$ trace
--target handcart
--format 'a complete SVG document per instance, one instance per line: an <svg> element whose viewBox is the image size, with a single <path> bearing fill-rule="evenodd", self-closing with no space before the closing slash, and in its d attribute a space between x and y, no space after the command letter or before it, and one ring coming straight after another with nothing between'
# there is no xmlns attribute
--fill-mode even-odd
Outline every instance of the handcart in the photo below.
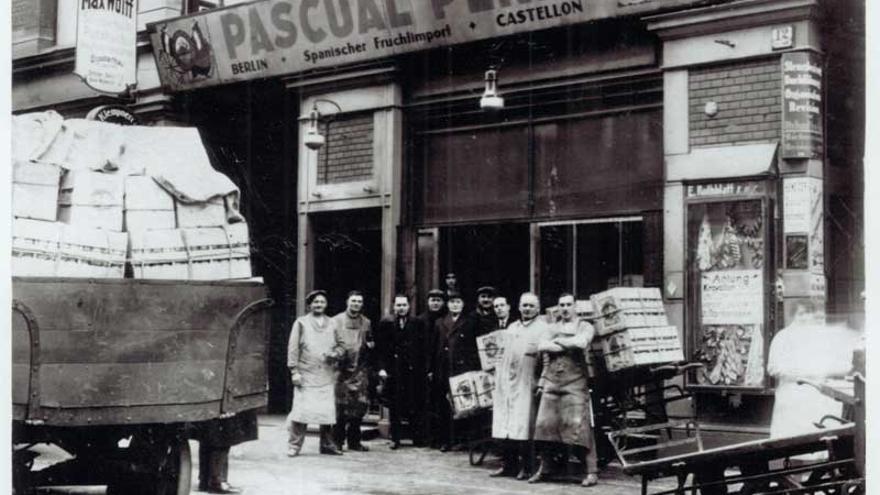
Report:
<svg viewBox="0 0 880 495"><path fill-rule="evenodd" d="M615 456L612 447L607 443L606 436L608 432L619 430L628 426L639 425L666 421L666 404L691 397L690 393L678 384L674 383L674 379L693 369L703 366L698 363L681 362L650 366L634 367L612 373L606 372L602 366L595 367L596 372L590 379L590 384L595 436L600 464L606 464ZM470 464L474 466L480 465L488 454L495 446L489 431L486 438L473 441L468 445Z"/></svg>
<svg viewBox="0 0 880 495"><path fill-rule="evenodd" d="M667 422L666 406L670 403L690 398L692 394L681 385L679 378L691 370L702 367L702 363L680 362L651 366L634 367L608 374L600 366L595 377L591 377L591 395L593 404L594 426L598 433L597 438L600 462L607 463L614 455L610 445L606 444L607 433L635 426Z"/></svg>
<svg viewBox="0 0 880 495"><path fill-rule="evenodd" d="M675 478L677 487L653 492L657 495L698 491L705 495L736 493L742 494L813 493L855 494L864 493L864 380L860 374L855 374L855 395L849 395L843 390L823 384L812 384L822 392L845 403L843 418L826 416L817 423L818 431L790 437L762 439L704 450L698 423L691 421L677 421L625 428L607 433L625 473L641 477L641 494L647 495L650 481L666 478ZM814 460L797 465L788 462L791 457L817 453Z"/></svg>

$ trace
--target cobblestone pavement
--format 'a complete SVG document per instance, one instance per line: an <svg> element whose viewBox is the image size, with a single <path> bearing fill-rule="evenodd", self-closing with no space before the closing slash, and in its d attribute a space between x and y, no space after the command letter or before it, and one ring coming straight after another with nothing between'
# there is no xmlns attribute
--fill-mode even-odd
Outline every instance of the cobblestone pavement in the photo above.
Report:
<svg viewBox="0 0 880 495"><path fill-rule="evenodd" d="M259 440L245 443L233 448L230 455L229 481L248 495L326 495L390 495L531 494L555 494L590 493L606 495L635 495L640 493L639 480L622 473L618 465L612 464L601 471L599 485L588 488L580 486L578 477L573 476L539 484L530 484L510 478L489 478L489 473L501 465L498 457L490 454L481 466L470 466L467 452L440 452L432 449L411 447L406 441L401 449L392 451L384 438L363 442L372 449L367 453L346 451L344 456L328 456L318 454L318 437L314 432L308 435L301 455L293 459L286 456L286 430L283 415L268 415L259 417ZM40 489L38 493L104 494L104 487ZM197 442L191 443L193 462L192 491L197 494ZM40 447L47 454L40 464L64 455L57 449ZM667 486L652 483L652 489Z"/></svg>
<svg viewBox="0 0 880 495"><path fill-rule="evenodd" d="M558 494L578 492L608 494L639 494L639 481L622 473L617 465L612 464L601 473L599 486L588 488L580 487L578 478L573 477L556 481L531 485L511 478L489 478L489 473L500 465L498 458L490 455L482 466L470 466L467 452L450 452L444 453L426 448L411 447L405 442L403 447L395 451L389 449L385 440L380 439L364 442L371 448L371 452L347 452L342 456L327 456L318 454L318 438L314 434L307 437L302 454L296 458L286 458L286 433L283 416L261 416L260 421L260 440L233 447L230 464L230 482L250 494L294 494L420 495L433 494L439 495L468 493L481 494Z"/></svg>

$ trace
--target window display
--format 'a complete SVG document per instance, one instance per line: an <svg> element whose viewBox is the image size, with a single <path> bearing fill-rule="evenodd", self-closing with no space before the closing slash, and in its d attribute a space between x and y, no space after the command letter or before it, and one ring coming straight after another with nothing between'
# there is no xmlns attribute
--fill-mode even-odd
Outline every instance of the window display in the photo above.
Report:
<svg viewBox="0 0 880 495"><path fill-rule="evenodd" d="M742 387L764 387L765 303L766 297L765 278L765 246L766 228L762 200L740 200L691 204L688 213L688 237L693 309L691 318L693 322L692 349L695 360L706 366L697 373L696 383L700 385Z"/></svg>

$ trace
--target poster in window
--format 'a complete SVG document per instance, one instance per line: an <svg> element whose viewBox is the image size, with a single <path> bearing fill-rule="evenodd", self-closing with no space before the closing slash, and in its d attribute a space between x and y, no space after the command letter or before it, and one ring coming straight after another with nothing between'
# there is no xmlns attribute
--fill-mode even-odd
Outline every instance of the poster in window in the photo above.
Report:
<svg viewBox="0 0 880 495"><path fill-rule="evenodd" d="M765 229L762 203L757 200L694 204L689 209L689 239L692 268L697 294L695 313L698 321L693 338L695 359L705 365L697 374L697 383L701 385L747 387L762 387L764 382L764 340L765 302L766 298L764 256Z"/></svg>

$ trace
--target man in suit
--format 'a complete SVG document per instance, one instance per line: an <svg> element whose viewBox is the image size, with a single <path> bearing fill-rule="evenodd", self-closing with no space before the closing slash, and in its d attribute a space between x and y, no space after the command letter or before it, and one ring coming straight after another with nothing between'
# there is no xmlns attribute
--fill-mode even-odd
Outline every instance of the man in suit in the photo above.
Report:
<svg viewBox="0 0 880 495"><path fill-rule="evenodd" d="M394 299L392 316L383 318L379 326L379 375L387 379L386 389L391 393L389 402L391 446L393 450L400 448L402 432L402 420L409 422L410 435L416 447L424 444L424 426L427 402L427 376L430 359L429 346L429 335L425 328L423 321L410 315L410 304L407 296L398 294Z"/></svg>
<svg viewBox="0 0 880 495"><path fill-rule="evenodd" d="M505 296L496 296L493 301L493 306L497 322L496 329L507 329L514 320L510 314L510 306Z"/></svg>
<svg viewBox="0 0 880 495"><path fill-rule="evenodd" d="M453 438L451 405L447 397L449 393L449 381L451 368L449 336L456 332L462 331L462 327L467 323L466 319L462 314L464 305L461 295L456 291L449 291L447 305L448 313L442 318L436 321L432 346L433 352L430 372L432 380L430 404L431 410L435 412L432 423L432 445L444 452L449 449Z"/></svg>

